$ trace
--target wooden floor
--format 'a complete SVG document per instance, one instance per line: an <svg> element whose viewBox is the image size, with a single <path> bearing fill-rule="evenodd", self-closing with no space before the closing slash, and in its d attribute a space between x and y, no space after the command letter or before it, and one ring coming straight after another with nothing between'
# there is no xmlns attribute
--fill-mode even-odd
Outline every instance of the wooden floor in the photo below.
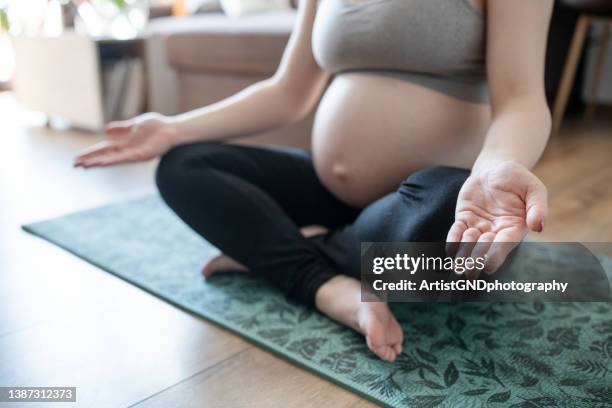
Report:
<svg viewBox="0 0 612 408"><path fill-rule="evenodd" d="M153 163L84 172L71 169L71 159L76 152L99 139L86 133L52 131L40 126L41 118L18 109L10 94L0 94L0 386L77 386L78 406L89 407L307 407L311 406L364 407L373 405L356 396L274 356L208 322L177 309L67 253L19 230L21 224L153 191ZM590 125L576 123L566 126L564 135L553 141L537 171L550 188L551 215L541 239L567 241L612 241L612 122L600 122Z"/></svg>

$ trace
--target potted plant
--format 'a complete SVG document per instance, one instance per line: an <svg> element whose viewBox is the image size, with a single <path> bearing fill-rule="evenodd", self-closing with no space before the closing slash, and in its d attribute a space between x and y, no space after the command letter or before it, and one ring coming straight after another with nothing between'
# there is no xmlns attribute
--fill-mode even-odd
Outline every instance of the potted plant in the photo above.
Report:
<svg viewBox="0 0 612 408"><path fill-rule="evenodd" d="M0 34L3 34L9 31L9 23L7 10L7 6L3 4L0 4Z"/></svg>

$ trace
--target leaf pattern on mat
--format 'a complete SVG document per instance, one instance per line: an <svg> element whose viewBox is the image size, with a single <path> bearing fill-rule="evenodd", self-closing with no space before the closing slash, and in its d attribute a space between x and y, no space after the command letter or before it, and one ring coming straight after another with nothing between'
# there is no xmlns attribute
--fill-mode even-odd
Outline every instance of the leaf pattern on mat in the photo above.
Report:
<svg viewBox="0 0 612 408"><path fill-rule="evenodd" d="M449 387L456 383L459 376L459 373L453 362L451 361L446 369L444 373L444 381L446 386Z"/></svg>
<svg viewBox="0 0 612 408"><path fill-rule="evenodd" d="M418 395L420 396L411 397L404 399L403 403L411 407L420 408L432 408L439 407L442 402L446 399L446 396L428 395Z"/></svg>
<svg viewBox="0 0 612 408"><path fill-rule="evenodd" d="M514 352L511 356L511 361L518 366L526 369L532 372L537 375L547 376L550 377L554 376L553 369L547 364L541 361L534 356L521 352Z"/></svg>
<svg viewBox="0 0 612 408"><path fill-rule="evenodd" d="M327 341L327 339L321 338L307 338L305 339L299 340L292 343L288 346L288 350L300 354L304 358L309 360L313 358L317 352Z"/></svg>
<svg viewBox="0 0 612 408"><path fill-rule="evenodd" d="M291 302L261 279L244 274L221 274L205 281L200 274L201 266L219 252L191 231L155 196L83 212L30 226L32 230L117 275L158 295L243 335L312 370L333 378L338 383L357 390L382 405L417 408L486 407L540 408L547 407L610 407L612 399L612 303L533 303L395 304L391 306L404 328L406 339L403 354L392 364L381 361L369 352L362 336L337 324L316 312ZM568 255L545 252L544 257L552 259ZM612 270L610 258L601 258L608 272ZM81 231L89 231L85 240ZM100 244L113 241L113 246Z"/></svg>
<svg viewBox="0 0 612 408"><path fill-rule="evenodd" d="M352 373L356 370L357 366L357 359L356 354L351 352L350 351L336 352L332 353L328 355L320 361L321 364L328 367L332 371L335 373L339 373L343 374Z"/></svg>
<svg viewBox="0 0 612 408"><path fill-rule="evenodd" d="M555 399L550 397L538 397L534 398L528 399L522 402L510 405L510 408L533 408L554 407L558 407L557 403Z"/></svg>
<svg viewBox="0 0 612 408"><path fill-rule="evenodd" d="M576 359L571 364L575 370L579 371L579 372L591 374L596 376L605 377L610 371L604 362L595 360Z"/></svg>
<svg viewBox="0 0 612 408"><path fill-rule="evenodd" d="M612 359L612 336L611 336L604 340L597 340L593 342L589 349L592 351L596 351L600 354L602 358Z"/></svg>
<svg viewBox="0 0 612 408"><path fill-rule="evenodd" d="M572 350L578 349L579 345L579 329L576 327L560 327L549 331L547 338L549 341L557 344L564 348Z"/></svg>
<svg viewBox="0 0 612 408"><path fill-rule="evenodd" d="M291 330L287 329L270 329L266 330L262 330L257 333L263 338L268 339L279 346L283 346L289 342Z"/></svg>
<svg viewBox="0 0 612 408"><path fill-rule="evenodd" d="M463 395L474 396L478 396L486 393L490 390L487 388L481 388L477 389L470 390L463 392Z"/></svg>
<svg viewBox="0 0 612 408"><path fill-rule="evenodd" d="M487 359L483 357L480 361L472 360L467 358L464 360L464 364L465 370L461 372L465 374L484 378L493 380L503 387L504 387L504 383L500 380L495 371L495 362L491 359Z"/></svg>
<svg viewBox="0 0 612 408"><path fill-rule="evenodd" d="M511 391L504 391L506 392L502 392L491 395L487 400L487 402L500 403L508 401L511 395Z"/></svg>
<svg viewBox="0 0 612 408"><path fill-rule="evenodd" d="M379 392L387 398L391 398L402 391L391 375L381 380L377 380L369 384L369 389L372 391Z"/></svg>

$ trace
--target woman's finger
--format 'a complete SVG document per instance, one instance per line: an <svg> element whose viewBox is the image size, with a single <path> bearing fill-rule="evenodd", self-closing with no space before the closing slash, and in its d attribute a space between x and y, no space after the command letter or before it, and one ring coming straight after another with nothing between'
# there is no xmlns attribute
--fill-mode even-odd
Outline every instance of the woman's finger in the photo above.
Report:
<svg viewBox="0 0 612 408"><path fill-rule="evenodd" d="M80 166L86 168L99 167L103 167L111 165L125 162L130 161L131 158L134 157L133 149L122 148L124 149L119 149L108 151L104 154L97 155L93 157L83 160Z"/></svg>
<svg viewBox="0 0 612 408"><path fill-rule="evenodd" d="M87 169L95 167L98 167L102 156L98 157L94 157L81 161L78 166Z"/></svg>
<svg viewBox="0 0 612 408"><path fill-rule="evenodd" d="M510 230L502 230L496 234L496 236L487 253L487 258L483 272L487 274L494 274L502 265L511 251L519 244L520 240L516 240L516 234Z"/></svg>
<svg viewBox="0 0 612 408"><path fill-rule="evenodd" d="M527 212L526 221L527 225L532 231L539 232L543 230L548 211L547 196L547 190L543 183L538 179L534 177L533 182L529 185L525 199Z"/></svg>
<svg viewBox="0 0 612 408"><path fill-rule="evenodd" d="M450 256L454 256L459 248L459 244L464 233L467 229L467 225L462 221L456 221L451 227L447 235L446 242L446 253Z"/></svg>
<svg viewBox="0 0 612 408"><path fill-rule="evenodd" d="M80 167L82 167L86 169L95 167L99 167L103 166L107 156L109 156L109 154L105 155L102 155L90 158L83 161L80 165Z"/></svg>
<svg viewBox="0 0 612 408"><path fill-rule="evenodd" d="M487 232L482 234L479 238L472 251L469 257L475 260L479 258L484 258L488 251L491 245L494 240L496 234L492 232ZM483 268L474 267L467 272L467 276L471 279L476 279L480 274Z"/></svg>
<svg viewBox="0 0 612 408"><path fill-rule="evenodd" d="M105 127L105 131L107 135L112 136L110 137L115 138L127 135L130 133L134 124L134 119L122 121L115 121L110 123Z"/></svg>
<svg viewBox="0 0 612 408"><path fill-rule="evenodd" d="M74 165L78 167L85 161L90 159L108 154L120 147L106 141L104 141L97 144L78 154L75 159Z"/></svg>
<svg viewBox="0 0 612 408"><path fill-rule="evenodd" d="M484 257L489 250L497 234L493 232L486 232L481 235L478 240L470 256L473 258Z"/></svg>
<svg viewBox="0 0 612 408"><path fill-rule="evenodd" d="M125 149L116 153L108 155L102 158L100 165L104 167L119 164L136 162L142 160L142 156L137 149L132 148L130 149Z"/></svg>
<svg viewBox="0 0 612 408"><path fill-rule="evenodd" d="M455 258L463 258L468 257L471 253L473 249L481 234L481 231L473 227L469 227L463 234L461 239L461 243L457 252ZM458 273L460 274L464 272Z"/></svg>

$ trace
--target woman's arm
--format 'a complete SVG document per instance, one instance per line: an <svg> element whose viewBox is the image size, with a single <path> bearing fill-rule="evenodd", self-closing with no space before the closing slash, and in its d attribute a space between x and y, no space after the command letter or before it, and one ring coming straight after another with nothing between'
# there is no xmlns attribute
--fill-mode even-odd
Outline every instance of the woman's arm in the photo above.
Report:
<svg viewBox="0 0 612 408"><path fill-rule="evenodd" d="M319 67L313 56L311 46L311 34L316 11L316 0L300 1L296 26L290 39L277 72L272 78L255 84L235 95L219 102L175 117L173 123L181 142L222 139L251 134L291 124L303 118L313 109L325 87L328 79L328 74Z"/></svg>
<svg viewBox="0 0 612 408"><path fill-rule="evenodd" d="M311 36L316 10L317 0L305 0L300 2L297 21L277 72L272 78L253 85L233 96L212 105L173 117L149 113L126 121L111 123L105 130L110 139L90 148L76 157L74 166L85 168L107 166L124 163L148 160L163 154L175 145L198 141L208 141L226 139L239 136L247 136L263 131L291 124L306 116L315 106L330 76L317 65L311 50Z"/></svg>
<svg viewBox="0 0 612 408"><path fill-rule="evenodd" d="M489 89L492 107L492 121L482 150L474 167L474 171L487 167L489 163L496 163L506 160L515 161L530 169L536 163L545 148L551 130L551 120L544 90L544 64L549 23L554 0L489 0L487 7L487 66Z"/></svg>
<svg viewBox="0 0 612 408"><path fill-rule="evenodd" d="M529 229L540 232L544 227L547 211L547 191L542 182L528 170L537 162L545 148L551 128L551 120L544 93L544 65L548 28L554 0L487 0L487 65L489 89L492 107L492 120L483 148L474 165L470 176L460 191L457 204L455 222L448 233L449 252L456 255L477 257L487 255L487 265L484 272L494 272L503 262L514 246L523 240Z"/></svg>

